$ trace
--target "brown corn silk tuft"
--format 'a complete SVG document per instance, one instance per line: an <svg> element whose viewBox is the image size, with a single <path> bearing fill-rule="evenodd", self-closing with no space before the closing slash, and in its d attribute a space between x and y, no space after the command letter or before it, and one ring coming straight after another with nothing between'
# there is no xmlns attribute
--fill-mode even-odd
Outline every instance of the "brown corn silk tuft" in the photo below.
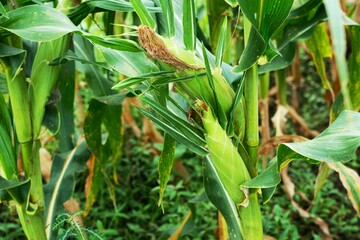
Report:
<svg viewBox="0 0 360 240"><path fill-rule="evenodd" d="M153 59L159 60L172 66L179 70L190 69L199 69L196 67L192 66L181 60L172 54L167 48L165 44L159 37L154 30L147 26L138 26L138 35L141 45Z"/></svg>

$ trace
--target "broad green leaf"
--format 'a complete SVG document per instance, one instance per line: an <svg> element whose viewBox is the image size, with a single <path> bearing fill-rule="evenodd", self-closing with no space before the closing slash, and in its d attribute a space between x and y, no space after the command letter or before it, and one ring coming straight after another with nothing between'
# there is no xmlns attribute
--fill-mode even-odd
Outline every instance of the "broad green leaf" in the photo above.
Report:
<svg viewBox="0 0 360 240"><path fill-rule="evenodd" d="M89 0L84 2L83 2L78 6L73 8L72 12L68 16L74 23L76 25L80 24L82 20L88 16L88 14L93 13L100 11L113 11L128 12L135 11L131 4L127 1L123 0ZM149 0L143 0L144 5L146 5L147 10L152 13L160 12L160 8L153 6L153 2Z"/></svg>
<svg viewBox="0 0 360 240"><path fill-rule="evenodd" d="M242 187L251 188L261 188L262 192L262 197L264 205L268 202L275 192L276 188L276 187L280 182L281 180L280 175L278 171L278 165L276 160L272 160L267 168L262 172L254 178L253 178L248 181L241 184Z"/></svg>
<svg viewBox="0 0 360 240"><path fill-rule="evenodd" d="M146 8L143 2L139 0L130 0L130 2L134 8L137 14L140 19L142 24L150 27L153 29L155 29L156 23L154 19L152 17L150 13Z"/></svg>
<svg viewBox="0 0 360 240"><path fill-rule="evenodd" d="M13 145L12 144L12 140L5 126L0 125L0 175L4 177L9 180L11 180L16 177L18 171L17 168L16 157Z"/></svg>
<svg viewBox="0 0 360 240"><path fill-rule="evenodd" d="M174 16L175 18L172 0L160 0L160 4L162 9L163 14L164 14L167 32L167 36L170 38L174 36L175 34L175 23Z"/></svg>
<svg viewBox="0 0 360 240"><path fill-rule="evenodd" d="M294 0L262 0L258 1L246 0L238 0L241 9L247 19L251 22L252 26L248 42L251 44L247 44L239 62L239 66L234 69L235 71L240 72L245 70L254 64L266 50L267 60L268 62L277 54L270 42L272 36L279 28L287 18Z"/></svg>
<svg viewBox="0 0 360 240"><path fill-rule="evenodd" d="M56 136L59 141L59 146L60 152L66 152L71 150L74 146L74 139L75 127L74 123L75 118L74 113L75 84L75 62L69 62L62 65L61 69L61 73L58 80L58 88L61 96L61 100L58 105L58 109L60 114L60 130Z"/></svg>
<svg viewBox="0 0 360 240"><path fill-rule="evenodd" d="M45 127L55 135L59 132L61 123L59 110L57 104L58 103L50 103L52 104L47 104L45 107L44 117L43 118L42 125Z"/></svg>
<svg viewBox="0 0 360 240"><path fill-rule="evenodd" d="M280 175L278 171L276 157L269 165L266 169L254 178L241 184L242 187L251 188L268 188L277 186L280 182L281 180Z"/></svg>
<svg viewBox="0 0 360 240"><path fill-rule="evenodd" d="M332 42L334 50L334 54L336 62L336 65L341 85L341 94L342 92L345 108L345 109L352 110L352 105L351 101L348 87L349 77L347 64L346 57L346 36L344 24L343 20L344 14L338 1L324 0L324 3L328 17L329 24Z"/></svg>
<svg viewBox="0 0 360 240"><path fill-rule="evenodd" d="M75 173L81 172L85 171L85 162L90 158L90 153L87 148L85 141L79 140L77 146L70 152L63 153L56 155L53 161L51 172L51 177L49 182L44 186L45 202L45 223L46 227L45 231L48 239L56 239L57 232L52 228L53 223L56 217L59 213L64 211L63 204L66 201L70 199L73 193L75 185L75 179L74 177Z"/></svg>
<svg viewBox="0 0 360 240"><path fill-rule="evenodd" d="M360 145L360 113L349 111L347 110L342 112L336 120L325 130L318 136L312 140L301 142L280 144L277 150L278 166L281 169L293 160L301 159L304 160L313 160L321 162L342 162L351 160L356 158L355 152Z"/></svg>
<svg viewBox="0 0 360 240"><path fill-rule="evenodd" d="M359 217L360 217L360 179L359 174L352 169L339 162L333 162L331 163L327 163L329 167L337 172L343 185L347 191L348 195L348 197L350 200Z"/></svg>
<svg viewBox="0 0 360 240"><path fill-rule="evenodd" d="M87 82L90 89L96 96L102 96L114 93L111 89L113 83L105 77L105 73L98 66L91 64L83 64L77 62L76 66L79 71L85 73L85 81ZM96 62L94 54L94 48L92 44L87 40L78 35L75 35L74 38L75 54L81 59L83 59L88 62Z"/></svg>
<svg viewBox="0 0 360 240"><path fill-rule="evenodd" d="M250 47L246 47L243 52L239 61L239 65L235 66L234 69L235 72L240 72L244 71L252 66L261 56L264 52L266 48L266 43L265 41L258 31L258 30L253 27L252 27L250 32L249 41L248 39L249 44L247 45Z"/></svg>
<svg viewBox="0 0 360 240"><path fill-rule="evenodd" d="M163 200L163 195L165 191L167 183L170 177L171 172L173 165L175 153L176 142L170 135L166 134L165 133L164 141L164 145L159 161L158 167L160 184L159 197L158 206L161 206L163 209L162 198Z"/></svg>
<svg viewBox="0 0 360 240"><path fill-rule="evenodd" d="M29 192L31 183L30 179L21 182L8 180L0 176L0 192L5 191L11 196L13 200L17 202L18 204L22 204L25 203L28 199ZM0 201L2 200L1 198Z"/></svg>
<svg viewBox="0 0 360 240"><path fill-rule="evenodd" d="M183 39L186 49L194 51L196 47L196 28L197 24L196 22L195 7L194 0L184 0L183 3Z"/></svg>
<svg viewBox="0 0 360 240"><path fill-rule="evenodd" d="M315 5L313 9L309 10L306 15L294 16L290 18L284 23L283 36L281 39L279 46L278 44L278 49L281 50L288 44L293 41L297 39L305 38L310 36L314 27L321 22L327 19L326 11L323 5Z"/></svg>
<svg viewBox="0 0 360 240"><path fill-rule="evenodd" d="M0 16L0 29L2 29L13 33L25 39L33 41L48 41L56 39L68 33L74 32L79 30L70 20L69 18L59 11L53 8L47 7L44 5L28 5L30 6L25 6L12 11L8 12L8 17Z"/></svg>
<svg viewBox="0 0 360 240"><path fill-rule="evenodd" d="M229 235L230 239L237 240L242 239L240 228L240 224L238 212L236 207L233 201L227 192L217 172L215 167L210 158L210 156L206 156L204 160L204 185L206 194L208 198L211 202L222 214L226 221L228 228Z"/></svg>
<svg viewBox="0 0 360 240"><path fill-rule="evenodd" d="M120 157L123 133L121 118L122 107L121 106L122 101L117 102L115 105L108 105L97 99L92 99L89 104L89 108L87 112L84 124L84 131L87 144L92 153L94 154L95 158L90 161L90 171L91 173L87 180L87 188L86 205L84 215L88 214L97 197L98 192L102 188L104 183L101 179L105 178L107 184L110 190L110 195L116 209L116 202L113 190L113 185L108 178L105 170L106 164L113 160L114 165ZM107 135L106 137L102 131L106 130ZM105 129L101 129L103 125Z"/></svg>
<svg viewBox="0 0 360 240"><path fill-rule="evenodd" d="M111 49L106 48L98 45L98 48L111 68L112 68L116 71L129 77L134 77L145 74L151 72L155 72L159 70L155 64L147 58L144 52L133 52L119 51Z"/></svg>
<svg viewBox="0 0 360 240"><path fill-rule="evenodd" d="M20 68L23 64L26 56L26 51L23 49L17 48L7 45L0 43L0 57L3 58L9 57L9 64L11 67L11 79L12 81L19 72L20 72Z"/></svg>

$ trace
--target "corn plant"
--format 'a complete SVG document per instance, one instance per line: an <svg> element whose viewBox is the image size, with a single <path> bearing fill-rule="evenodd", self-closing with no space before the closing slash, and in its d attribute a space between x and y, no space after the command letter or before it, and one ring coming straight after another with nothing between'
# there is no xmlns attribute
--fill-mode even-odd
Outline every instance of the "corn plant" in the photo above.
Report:
<svg viewBox="0 0 360 240"><path fill-rule="evenodd" d="M140 1L131 1L141 22L137 29L140 45L149 56L159 64L159 71L127 79L116 85L114 89L125 89L138 84L144 84L148 89L139 96L151 109L138 109L162 128L166 133L163 153L159 164L160 182L160 195L159 206L162 202L162 197L171 169L176 141L186 145L189 149L204 157L204 185L207 196L223 215L228 226L228 235L230 239L263 239L258 197L260 192L265 203L270 199L280 181L279 172L294 159L301 159L313 162L324 162L333 169L335 163L346 172L348 168L340 163L355 158L354 153L359 145L359 135L348 136L333 135L341 126L350 131L358 131L358 112L344 111L331 126L314 140L301 143L281 144L277 150L277 155L258 176L258 149L259 143L258 128L259 74L267 73L267 77L261 74L261 94L266 98L268 89L269 71L279 71L279 91L281 104L286 105L286 99L283 94L286 93L284 69L291 63L295 49L293 43L299 39L308 37L329 16L329 26L335 42L333 46L338 58L343 58L343 62L337 65L340 74L341 94L343 101L342 109L358 110L358 107L353 108L351 104L354 95L346 90L348 80L344 56L344 48L337 45L336 41L344 41L345 36L336 36L335 31L345 32L343 26L333 22L336 15L344 17L336 2L309 1L302 5L293 1L206 1L209 12L210 43L211 51L197 39L195 1L174 2L170 1L159 1L163 14L154 18ZM345 186L352 182L349 193L355 209L358 209L358 176L351 174L347 178ZM240 53L231 54L232 43L240 44ZM187 99L188 108L177 105L178 97ZM317 59L322 56L318 45L313 51ZM175 95L169 93L168 83L174 84ZM339 144L330 149L328 145L335 139ZM229 66L224 60L237 63L234 67ZM244 38L243 42L236 38L237 33ZM340 152L346 152L350 155L339 156ZM338 169L340 176L345 177L344 172ZM329 87L328 81L323 80L324 86ZM322 35L316 41L326 36Z"/></svg>
<svg viewBox="0 0 360 240"><path fill-rule="evenodd" d="M264 239L259 201L268 202L280 181L280 173L292 160L302 160L321 165L317 189L320 189L330 169L337 171L358 214L360 204L359 175L341 163L353 159L360 144L359 87L359 25L343 12L338 1L322 0L298 1L294 0L254 1L246 0L184 1L159 0L101 1L89 0L73 7L73 1L53 1L51 7L38 1L2 1L0 5L0 57L1 61L0 132L0 201L15 207L27 239L57 239L56 217L63 212L62 204L72 197L75 183L74 174L84 171L87 162L91 175L88 179L84 215L89 214L104 180L109 188L115 208L117 204L113 189L117 179L115 173L112 179L106 171L106 163L118 161L123 137L121 114L121 104L126 97L138 97L148 108L137 108L143 115L149 118L164 131L164 148L159 161L159 175L160 183L159 206L163 207L163 197L173 164L176 144L180 143L201 157L204 164L204 188L207 197L222 215L223 234L231 239ZM286 100L286 69L293 61L297 43L304 40L319 73L323 85L333 96L330 126L315 139L297 143L283 143L278 146L275 157L260 171L259 144L259 99L266 101L269 95L269 84L271 71L277 74L279 106L292 110ZM42 183L39 154L41 135L47 127L59 141L59 154L54 155L50 181L46 185ZM84 76L92 97L81 130L75 131L74 105L76 73ZM341 89L335 92L327 76L323 57L330 57L333 51ZM197 18L198 5L206 6L206 20ZM82 228L74 223L67 233L83 234ZM346 55L346 40L351 43L351 55ZM102 21L95 18L100 11ZM332 47L327 32L327 27L331 36Z"/></svg>

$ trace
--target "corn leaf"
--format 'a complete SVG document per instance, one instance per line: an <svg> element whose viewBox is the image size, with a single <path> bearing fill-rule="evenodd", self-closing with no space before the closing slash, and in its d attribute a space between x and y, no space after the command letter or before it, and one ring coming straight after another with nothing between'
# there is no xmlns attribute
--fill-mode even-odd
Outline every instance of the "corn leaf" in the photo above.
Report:
<svg viewBox="0 0 360 240"><path fill-rule="evenodd" d="M216 116L218 116L220 125L225 129L227 125L227 117L225 112L220 102L215 88L215 84L214 81L209 62L206 50L205 49L204 45L202 45L203 54L204 58L204 61L206 69L207 79L208 81L213 94L215 105L216 106L211 106L214 108ZM204 99L205 101L208 99Z"/></svg>
<svg viewBox="0 0 360 240"><path fill-rule="evenodd" d="M312 140L301 142L280 144L277 150L278 167L281 169L293 160L297 159L308 160L313 160L323 162L345 162L356 158L355 152L360 145L360 113L346 110L342 112L336 120L325 130L318 136Z"/></svg>
<svg viewBox="0 0 360 240"><path fill-rule="evenodd" d="M53 161L51 172L51 177L49 182L44 186L45 202L46 207L45 210L45 220L46 230L47 239L56 239L57 231L52 227L56 217L59 213L64 211L63 204L65 201L69 200L72 195L75 185L75 181L74 174L85 170L85 162L90 158L90 153L86 145L85 141L80 140L75 148L70 152L63 153L56 155Z"/></svg>
<svg viewBox="0 0 360 240"><path fill-rule="evenodd" d="M56 136L59 141L59 146L60 152L65 152L69 151L74 148L74 135L75 131L74 118L75 120L74 111L75 85L75 62L68 62L61 67L61 73L58 80L58 88L61 96L61 100L58 104L58 108L60 116L60 128L58 133Z"/></svg>
<svg viewBox="0 0 360 240"><path fill-rule="evenodd" d="M228 22L226 16L223 21L219 39L216 49L215 62L215 66L217 67L221 67L223 56L227 43L228 44L230 43L226 42L226 38L228 31Z"/></svg>
<svg viewBox="0 0 360 240"><path fill-rule="evenodd" d="M158 206L161 206L163 209L162 198L163 200L163 195L165 191L167 183L170 177L171 172L174 160L175 152L176 142L170 135L166 134L165 133L164 141L164 145L159 161L158 167L160 184L159 197Z"/></svg>
<svg viewBox="0 0 360 240"><path fill-rule="evenodd" d="M7 13L6 10L1 2L0 3L0 13L5 17L7 17Z"/></svg>
<svg viewBox="0 0 360 240"><path fill-rule="evenodd" d="M349 77L347 64L346 57L346 36L344 24L344 14L338 1L323 0L325 7L329 20L329 24L335 59L341 85L341 92L343 97L345 108L350 110L352 109L352 105L348 88Z"/></svg>
<svg viewBox="0 0 360 240"><path fill-rule="evenodd" d="M151 72L155 72L159 70L155 64L147 58L144 52L131 52L119 51L107 48L100 46L97 47L103 55L109 66L116 71L129 77L134 77L145 74Z"/></svg>
<svg viewBox="0 0 360 240"><path fill-rule="evenodd" d="M196 28L197 24L196 22L195 7L194 0L184 0L183 3L183 39L186 49L194 51L196 47Z"/></svg>
<svg viewBox="0 0 360 240"><path fill-rule="evenodd" d="M104 47L113 49L121 51L136 52L142 51L142 48L135 42L131 40L125 39L116 38L104 37L100 37L88 34L83 34L82 36L95 44L100 45Z"/></svg>
<svg viewBox="0 0 360 240"><path fill-rule="evenodd" d="M79 58L72 50L68 50L67 52L60 57L53 60L49 65L59 65L66 64L71 61L77 61L83 64L92 64L99 67L103 68L107 70L111 70L111 69L106 63L100 62L93 62L86 59Z"/></svg>
<svg viewBox="0 0 360 240"><path fill-rule="evenodd" d="M92 173L91 178L88 178L87 183L86 205L84 214L87 215L95 201L98 193L103 186L102 178L109 179L105 170L107 162L113 161L115 164L120 157L120 151L123 138L121 116L122 109L121 105L122 101L116 102L116 105L108 105L101 101L101 97L90 101L89 106L84 123L84 131L87 144L89 148L95 157L91 164L91 171ZM110 191L110 195L113 201L114 206L116 209L116 202L112 184L111 181L106 181ZM102 132L106 130L107 136ZM105 129L101 129L103 125Z"/></svg>
<svg viewBox="0 0 360 240"><path fill-rule="evenodd" d="M192 142L200 148L201 148L205 145L205 141L202 132L196 128L192 126L184 120L179 117L175 115L166 108L155 101L148 97L143 97L141 98L144 103L149 104L154 111L161 116L163 120L167 123L171 124L173 128L177 129L179 133L180 132L185 136L187 136L191 142Z"/></svg>
<svg viewBox="0 0 360 240"><path fill-rule="evenodd" d="M320 24L315 27L315 28L312 35L311 36L307 41L306 39L306 44L311 54L318 73L321 79L324 88L332 91L330 83L326 73L325 62L324 63L325 58L329 58L332 57L332 51L329 38L328 38L325 24Z"/></svg>
<svg viewBox="0 0 360 240"><path fill-rule="evenodd" d="M238 212L236 207L233 201L227 192L222 182L212 161L210 156L206 156L204 160L204 185L206 194L208 198L211 202L221 213L225 219L227 224L230 239L237 240L242 239L240 228L240 224Z"/></svg>
<svg viewBox="0 0 360 240"><path fill-rule="evenodd" d="M350 200L359 217L360 217L360 179L359 174L352 169L339 162L333 162L331 163L327 163L329 167L337 172L343 185L347 191L348 195L348 197Z"/></svg>
<svg viewBox="0 0 360 240"><path fill-rule="evenodd" d="M160 4L162 9L163 14L164 14L167 32L167 36L170 38L174 36L175 34L175 23L174 16L175 18L172 0L160 0Z"/></svg>
<svg viewBox="0 0 360 240"><path fill-rule="evenodd" d="M143 2L139 0L130 0L130 2L134 8L137 14L141 21L142 25L145 25L150 27L153 29L154 29L156 25L155 21L152 17L150 13L146 8Z"/></svg>
<svg viewBox="0 0 360 240"><path fill-rule="evenodd" d="M88 14L107 10L112 11L129 12L134 11L134 9L131 4L127 1L123 0L88 0L90 1L83 2L78 6L73 8L73 9L68 16L74 23L76 25L80 24L81 21L88 16ZM146 6L147 10L152 13L156 12L160 12L160 8L156 7L153 6L153 2L149 0L144 0L142 1Z"/></svg>
<svg viewBox="0 0 360 240"><path fill-rule="evenodd" d="M12 122L10 114L10 112L6 103L3 96L1 94L0 97L0 126L2 126L6 134L7 132L8 136L11 136L12 130Z"/></svg>
<svg viewBox="0 0 360 240"><path fill-rule="evenodd" d="M15 176L16 178L17 171L18 173L16 162L16 157L13 145L12 144L12 140L10 136L11 136L7 131L6 126L0 125L0 168L1 166L0 174L4 177L9 180L12 180Z"/></svg>
<svg viewBox="0 0 360 240"><path fill-rule="evenodd" d="M277 0L273 1L267 0L256 1L246 0L238 0L240 7L244 14L251 23L252 27L248 42L252 44L247 45L240 59L239 64L234 70L238 72L244 71L255 63L266 50L267 61L271 61L273 57L278 54L271 44L270 40L272 36L285 21L289 13L293 3L293 0Z"/></svg>
<svg viewBox="0 0 360 240"><path fill-rule="evenodd" d="M189 148L189 150L190 150L199 155L202 156L206 155L207 151L204 147L205 143L202 143L200 146L197 142L198 142L198 136L192 132L191 126L186 126L187 122L183 121L182 125L184 125L185 132L188 132L192 135L187 135L179 129L177 127L172 121L174 118L176 123L177 122L176 118L170 111L168 117L166 117L170 120L162 119L161 121L157 115L146 110L141 108L137 109L144 115L149 118L156 124L177 141L183 144ZM165 117L162 114L161 117ZM188 129L185 128L187 127Z"/></svg>
<svg viewBox="0 0 360 240"><path fill-rule="evenodd" d="M13 33L21 37L21 38L33 41L48 41L53 40L69 33L80 30L69 20L69 18L59 11L53 8L47 7L44 5L28 5L30 6L25 6L12 11L8 12L8 18L4 17L5 16L0 17L0 29L4 29L0 33L5 30Z"/></svg>
<svg viewBox="0 0 360 240"><path fill-rule="evenodd" d="M26 202L28 198L30 187L31 182L30 179L21 182L15 181L11 181L6 179L1 176L0 177L0 192L5 191L10 195L12 199L16 201L17 203L22 204ZM0 199L0 203L2 199Z"/></svg>
<svg viewBox="0 0 360 240"><path fill-rule="evenodd" d="M327 179L331 172L331 168L329 167L327 163L321 163L319 167L319 171L316 178L314 189L314 198L315 200L322 187L325 183Z"/></svg>
<svg viewBox="0 0 360 240"><path fill-rule="evenodd" d="M360 43L358 40L360 33L360 27L355 25L351 26L348 26L351 45L351 53L349 57L349 80L348 87L353 109L352 110L356 111L360 111L360 83L359 79L360 73ZM339 115L341 111L345 109L343 99L342 93L339 93L334 102L332 108L332 119L335 119Z"/></svg>
<svg viewBox="0 0 360 240"><path fill-rule="evenodd" d="M11 79L13 80L15 76L20 70L21 65L23 64L26 56L26 51L23 49L16 48L11 46L0 43L0 57L3 58L8 57L12 57L8 60L10 61L11 69Z"/></svg>
<svg viewBox="0 0 360 240"><path fill-rule="evenodd" d="M87 64L77 63L77 67L79 71L85 73L85 81L87 81L89 87L93 93L97 96L102 96L115 93L111 89L113 83L106 78L104 72L98 66L91 64ZM94 48L92 44L87 40L78 35L75 35L74 38L75 53L80 59L84 59L87 62L96 62L94 54Z"/></svg>
<svg viewBox="0 0 360 240"><path fill-rule="evenodd" d="M33 130L34 138L37 138L39 135L45 112L45 107L56 83L60 74L61 66L50 66L48 63L57 58L63 55L68 49L70 40L70 36L64 36L59 38L52 41L45 42L39 43L37 51L33 64L30 78L32 83L29 88L30 96Z"/></svg>

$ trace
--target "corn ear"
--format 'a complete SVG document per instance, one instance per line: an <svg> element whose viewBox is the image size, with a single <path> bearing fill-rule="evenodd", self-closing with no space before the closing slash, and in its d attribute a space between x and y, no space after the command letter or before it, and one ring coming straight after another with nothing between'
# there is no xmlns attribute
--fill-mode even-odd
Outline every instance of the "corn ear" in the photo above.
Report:
<svg viewBox="0 0 360 240"><path fill-rule="evenodd" d="M202 100L212 107L216 107L216 100L213 91L210 86L207 76L203 75L197 75L201 71L205 71L205 64L201 59L195 56L195 52L186 50L176 45L176 43L170 39L165 38L157 34L154 30L147 26L138 26L138 34L141 46L146 50L149 55L155 59L172 66L179 70L177 74L178 78L195 75L193 79L177 83L178 88L186 93L193 100ZM225 114L229 117L236 94L224 77L222 76L220 67L212 70L214 82L214 87L218 101ZM234 113L236 116L234 119L234 131L242 140L245 132L245 123L244 106L241 100L234 109Z"/></svg>
<svg viewBox="0 0 360 240"><path fill-rule="evenodd" d="M206 133L205 137L210 156L213 163L225 188L236 205L247 205L247 197L242 189L240 189L240 185L244 182L250 179L250 175L243 160L237 151L237 148L233 145L232 141L228 136L225 130L220 125L215 117L213 116L211 108L199 100L195 106L201 110L202 110L202 122Z"/></svg>
<svg viewBox="0 0 360 240"><path fill-rule="evenodd" d="M50 62L59 57L63 55L68 49L70 36L66 35L58 39L52 41L39 43L38 49L35 57L33 65L31 74L30 91L31 109L33 124L33 129L34 139L36 139L39 135L45 111L45 106L48 100L57 81L60 72L61 66L53 66L49 65Z"/></svg>

